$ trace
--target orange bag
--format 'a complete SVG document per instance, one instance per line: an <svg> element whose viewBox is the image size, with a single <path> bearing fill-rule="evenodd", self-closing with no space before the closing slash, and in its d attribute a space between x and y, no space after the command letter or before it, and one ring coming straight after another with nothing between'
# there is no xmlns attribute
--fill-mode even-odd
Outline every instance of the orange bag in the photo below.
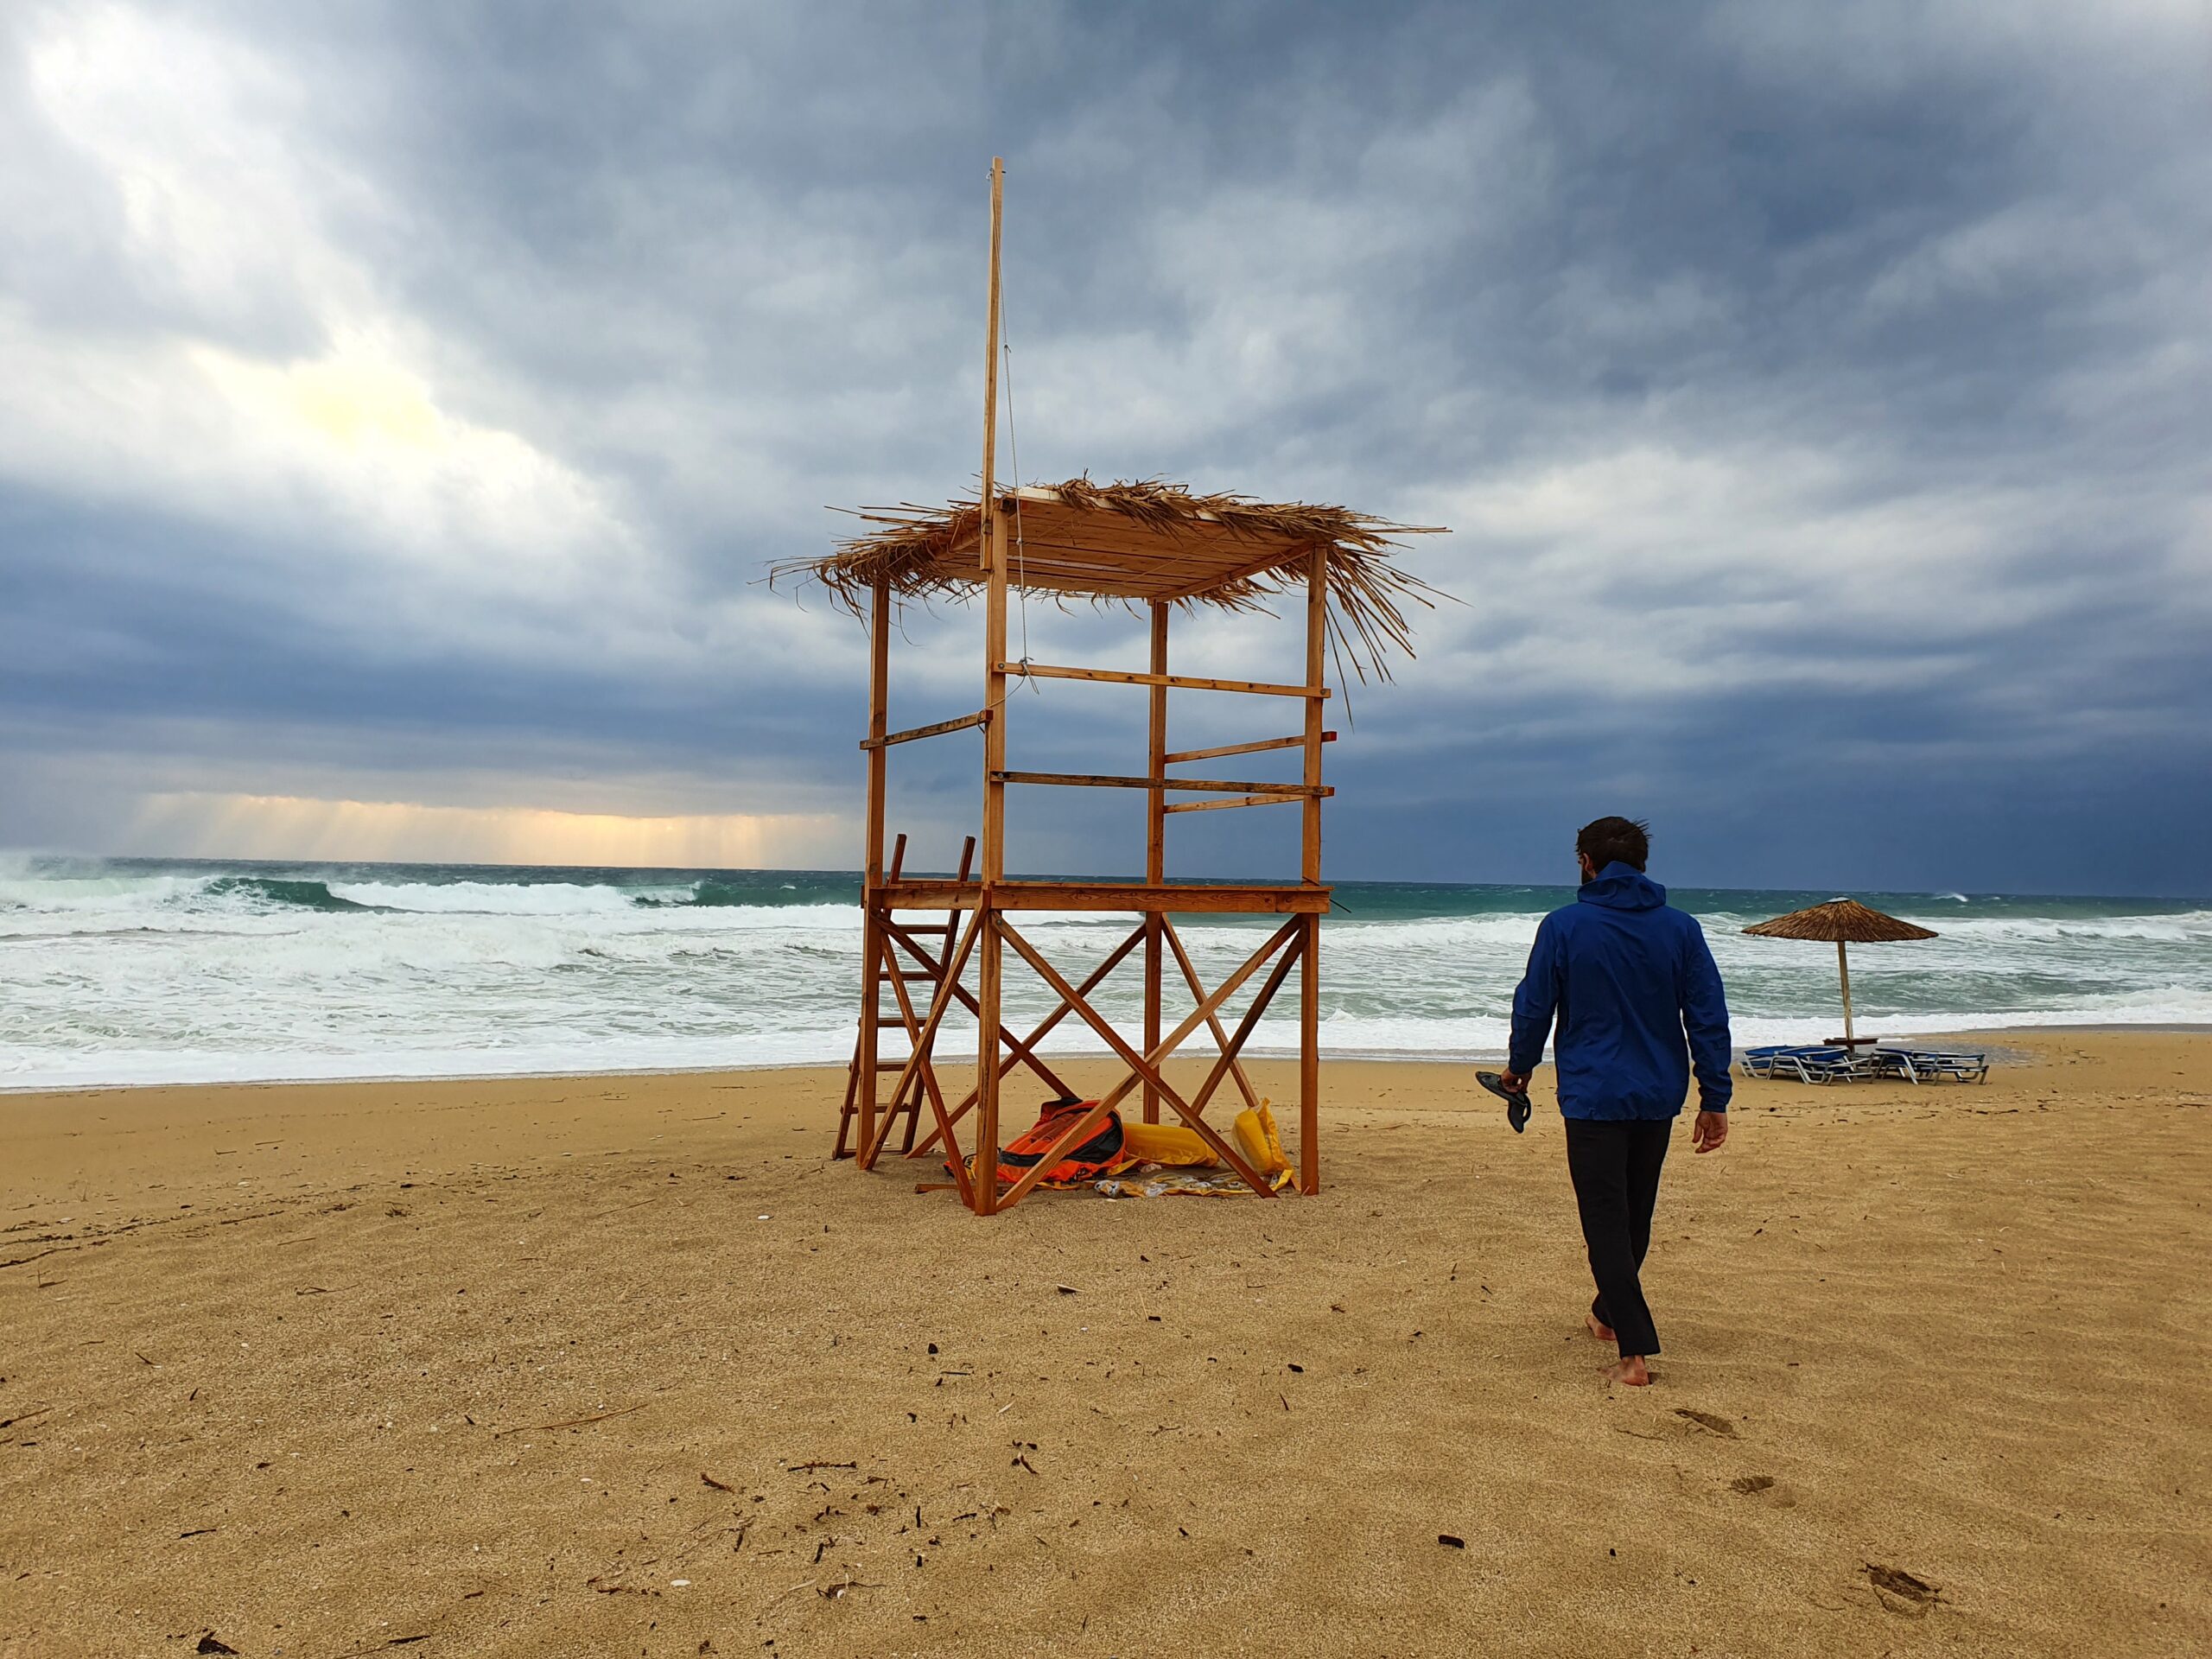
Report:
<svg viewBox="0 0 2212 1659"><path fill-rule="evenodd" d="M1037 1122L998 1154L998 1178L1001 1185L1012 1185L1046 1155L1062 1136L1097 1103L1063 1098L1046 1103ZM1126 1164L1123 1128L1117 1111L1109 1109L1093 1133L1045 1174L1044 1180L1052 1183L1079 1183L1093 1179Z"/></svg>

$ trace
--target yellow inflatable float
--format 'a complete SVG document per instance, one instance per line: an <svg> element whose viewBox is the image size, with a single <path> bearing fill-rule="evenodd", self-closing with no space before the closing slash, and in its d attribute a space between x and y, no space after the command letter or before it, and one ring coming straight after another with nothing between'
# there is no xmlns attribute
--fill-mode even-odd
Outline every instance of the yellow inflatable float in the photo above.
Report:
<svg viewBox="0 0 2212 1659"><path fill-rule="evenodd" d="M1149 1124L1125 1122L1123 1152L1133 1160L1172 1167L1211 1166L1220 1162L1198 1133L1180 1124ZM1233 1123L1233 1133L1241 1154L1272 1185L1281 1187L1290 1180L1290 1169L1269 1103L1263 1100L1257 1108L1239 1111Z"/></svg>

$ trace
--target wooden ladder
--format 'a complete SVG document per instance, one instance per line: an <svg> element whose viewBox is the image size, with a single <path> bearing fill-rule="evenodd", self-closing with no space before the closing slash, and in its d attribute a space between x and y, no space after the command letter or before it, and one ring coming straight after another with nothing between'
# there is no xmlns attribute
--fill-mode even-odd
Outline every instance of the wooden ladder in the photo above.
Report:
<svg viewBox="0 0 2212 1659"><path fill-rule="evenodd" d="M857 1155L854 1128L861 1115L859 1096L864 1047L887 1029L902 1031L912 1046L918 1039L956 947L963 912L956 906L943 924L901 927L915 941L938 940L933 954L921 954L880 930L874 930L880 960L863 963L864 1006L859 1020L833 1158L840 1160ZM902 1114L906 1120L900 1153L912 1153L916 1139L919 1112L931 1074L933 1032L918 1064L912 1068L904 1090L890 1103L879 1104L878 1110L893 1122ZM971 836L964 841L957 880L964 885L969 878L976 842ZM887 880L899 879L907 838L902 832L896 839ZM903 1057L887 1065L878 1046L877 1076L907 1073ZM895 988L890 1009L883 1007L884 990L896 981L899 986L927 988L906 992L903 1007ZM890 1144L887 1128L883 1144Z"/></svg>

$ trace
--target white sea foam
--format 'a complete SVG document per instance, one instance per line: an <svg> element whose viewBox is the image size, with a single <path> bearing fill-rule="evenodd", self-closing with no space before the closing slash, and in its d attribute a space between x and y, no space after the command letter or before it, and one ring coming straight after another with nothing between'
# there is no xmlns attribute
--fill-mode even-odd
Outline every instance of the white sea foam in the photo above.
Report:
<svg viewBox="0 0 2212 1659"><path fill-rule="evenodd" d="M829 882L703 878L537 880L472 873L439 880L382 869L293 874L86 867L54 871L18 861L0 866L0 1088L174 1081L564 1072L840 1062L851 1052L861 912ZM2212 910L1968 899L1919 904L1938 939L1853 951L1859 1029L1875 1036L2066 1023L2212 1023ZM1327 928L1322 982L1325 1048L1340 1055L1491 1056L1504 1046L1513 989L1547 894L1440 895L1472 913L1389 915L1406 902L1378 890L1350 890ZM1838 1020L1834 953L1820 946L1745 938L1740 926L1764 913L1728 906L1702 918L1727 982L1739 1044L1826 1036ZM1044 912L1022 917L1022 929L1077 977L1127 935L1128 918ZM1203 980L1216 983L1265 938L1271 923L1189 917L1178 926ZM1044 1015L1053 998L1018 966L1009 970L1009 1018L1022 1027ZM1134 958L1099 997L1107 1012L1134 1023L1139 1001ZM1256 1029L1258 1052L1289 1052L1295 1027L1272 1016ZM1049 1046L1103 1052L1096 1033L1070 1019ZM973 1020L949 1021L944 1052L973 1053Z"/></svg>
<svg viewBox="0 0 2212 1659"><path fill-rule="evenodd" d="M495 883L461 880L447 884L341 881L328 883L328 890L336 897L366 906L397 909L416 913L553 916L620 913L633 907L630 893L608 886L557 883Z"/></svg>
<svg viewBox="0 0 2212 1659"><path fill-rule="evenodd" d="M1941 937L1957 941L1984 940L2040 943L2071 940L2140 940L2181 944L2212 944L2212 911L2199 910L2152 916L2039 918L2031 917L1974 918L1963 918L1938 916L1915 918L1938 931Z"/></svg>

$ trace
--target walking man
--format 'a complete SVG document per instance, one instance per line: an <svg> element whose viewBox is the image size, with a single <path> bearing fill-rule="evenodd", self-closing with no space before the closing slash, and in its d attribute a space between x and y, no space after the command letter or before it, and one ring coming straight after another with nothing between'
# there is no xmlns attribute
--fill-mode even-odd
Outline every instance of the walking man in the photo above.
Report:
<svg viewBox="0 0 2212 1659"><path fill-rule="evenodd" d="M1576 842L1582 882L1577 900L1543 918L1514 1001L1506 1088L1522 1091L1553 1036L1559 1103L1564 1118L1569 1169L1597 1292L1586 1324L1597 1338L1617 1344L1619 1358L1605 1369L1609 1379L1637 1387L1650 1381L1646 1360L1661 1348L1640 1282L1662 1162L1694 1071L1701 1096L1690 1140L1698 1154L1719 1148L1726 1139L1731 1042L1723 984L1697 920L1667 906L1665 888L1647 878L1648 825L1611 816L1583 827Z"/></svg>

